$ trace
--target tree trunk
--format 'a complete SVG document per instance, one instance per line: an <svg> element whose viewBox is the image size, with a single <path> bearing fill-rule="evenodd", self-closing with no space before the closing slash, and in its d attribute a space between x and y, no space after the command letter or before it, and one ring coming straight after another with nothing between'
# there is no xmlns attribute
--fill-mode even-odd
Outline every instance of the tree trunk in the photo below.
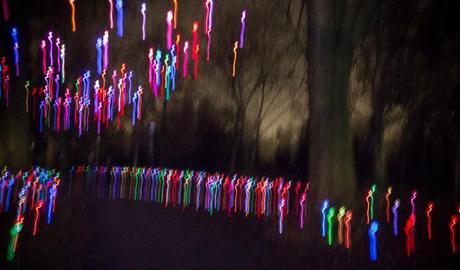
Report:
<svg viewBox="0 0 460 270"><path fill-rule="evenodd" d="M313 0L308 2L308 45L307 52L310 119L309 123L309 173L311 181L317 189L319 201L327 198L331 199L336 203L351 205L356 189L352 142L352 136L350 126L350 115L348 97L348 84L351 67L353 52L349 42L347 33L343 33L341 28L348 6L338 4L333 1L319 1Z"/></svg>
<svg viewBox="0 0 460 270"><path fill-rule="evenodd" d="M385 160L383 148L383 139L384 125L383 121L384 113L384 103L383 98L384 84L383 77L385 73L386 62L382 50L383 40L384 42L383 33L380 21L377 27L376 52L375 68L372 80L372 114L370 120L370 142L373 171L373 181L379 186L383 187L385 180Z"/></svg>

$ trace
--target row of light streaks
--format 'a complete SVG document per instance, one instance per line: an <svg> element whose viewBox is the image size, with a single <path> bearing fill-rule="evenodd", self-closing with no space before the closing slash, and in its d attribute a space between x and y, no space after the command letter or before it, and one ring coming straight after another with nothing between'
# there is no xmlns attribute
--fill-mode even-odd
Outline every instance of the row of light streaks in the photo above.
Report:
<svg viewBox="0 0 460 270"><path fill-rule="evenodd" d="M240 175L228 175L203 171L169 169L165 168L121 167L89 167L79 166L76 170L76 174L89 173L95 173L98 180L97 185L94 189L100 198L104 198L143 201L149 201L168 207L172 206L184 209L191 206L197 211L202 209L211 215L220 212L230 216L237 213L241 213L246 217L253 214L256 218L275 216L277 225L277 232L283 235L285 223L290 211L289 207L292 202L293 208L291 212L296 216L300 229L304 229L303 221L307 216L307 197L310 187L308 183L297 182L294 189L295 197L291 197L292 182L281 178L271 180L266 177L259 178ZM324 200L320 206L321 218L321 235L331 247L336 243L343 246L347 249L351 249L352 235L351 223L353 216L352 210L347 209L343 206L339 208L332 206L329 200ZM369 239L369 259L375 262L378 258L378 236L381 224L373 217L366 231ZM456 232L458 225L458 216L459 212L452 216L448 227L450 234L450 244L452 253L457 253L457 243ZM418 193L414 190L408 202L411 207L411 212L408 219L410 226L405 226L404 231L412 230L415 235L415 199ZM432 212L434 208L434 202L428 202L426 214L431 228ZM406 253L411 256L415 250L415 238L405 238L410 240ZM372 196L376 195L376 186L371 186ZM391 201L391 197L388 188L385 198ZM399 207L399 198L393 204L393 216L395 204ZM369 206L372 203L369 197Z"/></svg>
<svg viewBox="0 0 460 270"><path fill-rule="evenodd" d="M4 103L8 108L9 104L10 80L10 76L9 67L7 64L5 55L1 58L0 65L0 100L4 98Z"/></svg>
<svg viewBox="0 0 460 270"><path fill-rule="evenodd" d="M243 212L244 216L254 215L258 218L266 217L274 215L278 217L278 232L283 234L283 226L286 218L289 214L289 205L292 182L281 178L271 180L266 177L257 178L240 175L231 176L220 173L211 173L203 171L180 170L161 168L97 167L93 170L88 170L83 166L78 166L75 171L78 174L93 171L97 173L97 177L104 181L97 184L97 193L103 197L107 196L111 199L126 199L144 201L151 201L166 206L175 206L185 208L193 205L197 211L201 208L211 215L220 212L230 215ZM298 181L299 195L294 198L295 203L303 209L307 208L307 194L309 190L309 185ZM306 211L298 212L293 211L299 220L304 220L308 217Z"/></svg>
<svg viewBox="0 0 460 270"><path fill-rule="evenodd" d="M0 213L11 211L11 205L16 205L16 213L10 233L10 240L8 246L6 257L8 261L13 261L18 245L20 234L23 231L25 218L29 216L33 218L32 225L32 235L35 236L37 235L40 222L40 215L45 215L46 223L51 224L56 205L56 198L61 179L59 174L54 171L43 169L38 166L27 171L19 171L16 175L11 174L6 168L0 173Z"/></svg>

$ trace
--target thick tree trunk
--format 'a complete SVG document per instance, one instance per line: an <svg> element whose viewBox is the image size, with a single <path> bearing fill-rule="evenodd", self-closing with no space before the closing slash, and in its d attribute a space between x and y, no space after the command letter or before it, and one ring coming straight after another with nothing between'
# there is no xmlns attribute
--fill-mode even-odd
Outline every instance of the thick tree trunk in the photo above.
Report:
<svg viewBox="0 0 460 270"><path fill-rule="evenodd" d="M338 203L342 204L351 205L356 189L350 118L348 84L351 67L353 52L346 33L342 33L341 29L345 14L346 5L340 8L332 1L317 1L313 0L308 2L308 46L307 50L308 72L309 102L310 115L309 126L309 173L311 181L318 191L319 200L329 198Z"/></svg>
<svg viewBox="0 0 460 270"><path fill-rule="evenodd" d="M370 121L370 141L371 153L373 160L372 164L373 168L373 182L382 187L385 183L386 162L383 149L383 139L384 125L383 121L384 113L383 91L384 87L383 83L384 69L385 64L384 61L380 61L379 51L379 47L377 44L377 54L375 72L372 84L373 91L372 92L372 115Z"/></svg>

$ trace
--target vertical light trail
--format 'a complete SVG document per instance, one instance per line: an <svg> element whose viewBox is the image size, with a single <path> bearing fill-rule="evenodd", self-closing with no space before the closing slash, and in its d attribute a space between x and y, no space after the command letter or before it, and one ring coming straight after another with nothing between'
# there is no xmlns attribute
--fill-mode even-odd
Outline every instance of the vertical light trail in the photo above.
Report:
<svg viewBox="0 0 460 270"><path fill-rule="evenodd" d="M72 32L76 32L76 25L75 12L76 14L75 7L75 0L69 0L69 3L71 7L71 18Z"/></svg>

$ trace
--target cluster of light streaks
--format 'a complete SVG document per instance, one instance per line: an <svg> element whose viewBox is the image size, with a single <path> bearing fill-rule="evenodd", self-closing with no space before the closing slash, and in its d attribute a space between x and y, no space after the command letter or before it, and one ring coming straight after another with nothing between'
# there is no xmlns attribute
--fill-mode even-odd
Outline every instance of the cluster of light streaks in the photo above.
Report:
<svg viewBox="0 0 460 270"><path fill-rule="evenodd" d="M25 218L29 216L33 216L33 224L32 235L34 236L38 233L39 217L41 212L46 212L46 223L50 224L52 220L52 216L55 211L57 191L61 180L60 175L53 170L52 171L36 167L26 171L20 171L15 174L11 174L6 168L0 173L0 213L10 211L11 205L17 205L16 213L12 228L10 230L10 240L8 246L6 257L9 262L14 259L18 245L20 234L23 231Z"/></svg>
<svg viewBox="0 0 460 270"><path fill-rule="evenodd" d="M43 65L48 66L45 75L45 85L32 88L33 99L29 107L29 99L27 99L26 110L32 112L32 119L38 112L38 128L41 133L46 128L55 132L61 131L69 131L73 128L77 130L78 138L89 131L93 125L99 135L102 127L109 128L111 123L119 129L121 120L126 113L127 105L131 105L134 99L133 109L134 120L140 121L142 117L143 88L139 85L136 92L132 93L132 84L133 72L126 69L126 64L122 64L118 74L116 69L113 70L111 83L106 81L106 72L108 65L108 31L105 31L104 36L96 40L97 58L97 71L98 77L92 86L91 79L91 73L89 69L78 77L73 87L66 88L64 93L60 92L61 84L64 80L65 52L64 44L60 45L60 40L56 39L57 54L52 52L53 34L48 33L48 40L50 45L49 54L49 61L47 61L46 41L42 41ZM61 76L57 74L61 70ZM173 82L172 87L176 87ZM137 121L132 121L133 125Z"/></svg>
<svg viewBox="0 0 460 270"><path fill-rule="evenodd" d="M148 80L154 97L159 97L168 101L171 96L171 92L175 90L176 84L176 78L177 72L176 68L177 64L176 49L176 44L172 44L170 51L163 54L161 50L157 50L154 58L154 49L150 47L148 54L149 65L148 74ZM164 55L164 61L162 59Z"/></svg>

